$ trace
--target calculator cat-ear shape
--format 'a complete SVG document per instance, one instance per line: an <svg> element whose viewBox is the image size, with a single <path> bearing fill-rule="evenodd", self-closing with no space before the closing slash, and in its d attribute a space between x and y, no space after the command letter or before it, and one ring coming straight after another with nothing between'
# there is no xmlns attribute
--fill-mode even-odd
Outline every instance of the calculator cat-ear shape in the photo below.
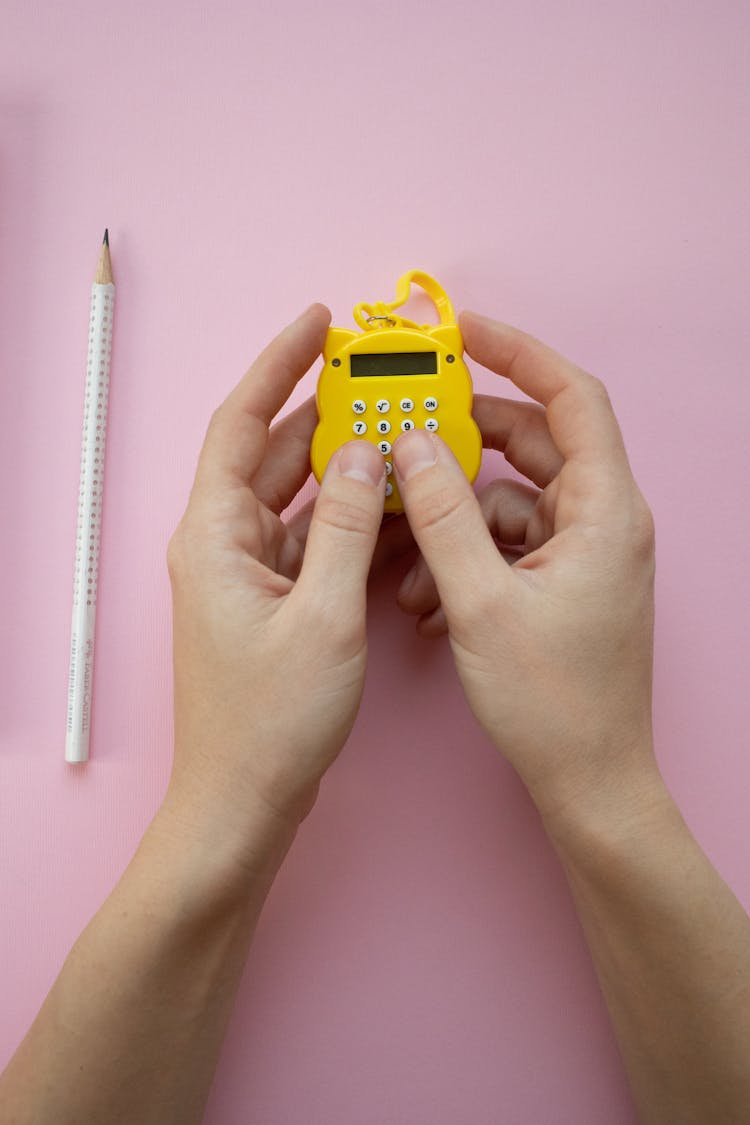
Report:
<svg viewBox="0 0 750 1125"><path fill-rule="evenodd" d="M328 329L323 349L323 358L325 363L329 363L333 357L337 355L346 345L358 337L359 333L348 329L337 327L332 327Z"/></svg>
<svg viewBox="0 0 750 1125"><path fill-rule="evenodd" d="M425 329L433 340L443 344L449 353L456 353L460 356L463 352L463 345L459 329L457 325L438 324L433 326L425 326Z"/></svg>

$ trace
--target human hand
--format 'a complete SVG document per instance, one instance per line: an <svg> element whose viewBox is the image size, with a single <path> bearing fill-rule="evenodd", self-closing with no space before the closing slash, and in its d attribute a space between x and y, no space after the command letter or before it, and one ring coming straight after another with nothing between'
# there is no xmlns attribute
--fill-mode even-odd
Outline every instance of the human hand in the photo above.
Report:
<svg viewBox="0 0 750 1125"><path fill-rule="evenodd" d="M169 544L168 558L174 605L175 757L169 792L194 807L210 805L225 826L242 832L249 809L258 809L296 825L313 804L319 780L342 746L354 722L362 691L366 657L366 582L381 523L384 497L384 461L372 443L350 441L332 459L313 509L284 524L280 517L309 475L309 444L316 417L314 400L305 404L269 431L270 422L321 350L330 314L322 305L314 305L271 343L211 418L187 509Z"/></svg>
<svg viewBox="0 0 750 1125"><path fill-rule="evenodd" d="M517 330L471 313L460 318L466 350L477 362L510 379L537 404L476 396L475 416L487 444L503 450L508 460L538 487L496 480L477 499L448 447L435 436L417 430L399 437L392 451L405 511L422 555L398 592L404 611L420 615L418 630L428 636L448 631L457 669L469 702L481 725L518 771L543 814L550 819L581 799L648 785L657 775L651 744L651 703L654 541L652 516L631 474L617 422L603 384L539 342ZM515 550L518 559L510 566L497 547Z"/></svg>

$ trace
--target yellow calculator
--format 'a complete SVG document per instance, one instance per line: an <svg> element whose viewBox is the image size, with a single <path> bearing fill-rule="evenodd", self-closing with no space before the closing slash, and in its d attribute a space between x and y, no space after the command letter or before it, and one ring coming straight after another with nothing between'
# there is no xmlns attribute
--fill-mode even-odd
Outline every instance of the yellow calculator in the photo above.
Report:
<svg viewBox="0 0 750 1125"><path fill-rule="evenodd" d="M311 466L319 482L333 453L347 441L358 438L375 443L385 459L386 477L385 512L403 511L390 457L393 443L401 432L420 427L439 435L450 447L471 483L476 477L481 463L482 437L471 415L473 391L470 374L463 360L463 343L449 298L435 279L422 271L411 270L398 280L394 302L356 305L353 313L361 332L332 326L328 331L323 352L324 365L317 386L318 423L311 444ZM419 325L394 313L408 300L412 284L421 287L433 301L441 318L438 325Z"/></svg>

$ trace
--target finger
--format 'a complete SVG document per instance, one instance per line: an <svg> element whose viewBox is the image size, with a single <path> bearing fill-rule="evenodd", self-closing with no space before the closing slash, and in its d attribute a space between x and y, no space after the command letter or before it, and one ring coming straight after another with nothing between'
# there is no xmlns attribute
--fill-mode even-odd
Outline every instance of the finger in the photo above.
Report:
<svg viewBox="0 0 750 1125"><path fill-rule="evenodd" d="M291 517L286 525L289 532L302 548L305 546L314 508L316 497L310 500Z"/></svg>
<svg viewBox="0 0 750 1125"><path fill-rule="evenodd" d="M354 440L344 445L332 457L323 479L310 523L302 568L293 595L297 602L320 607L322 603L332 625L364 622L367 577L382 519L385 487L385 462L375 446L370 442Z"/></svg>
<svg viewBox="0 0 750 1125"><path fill-rule="evenodd" d="M383 520L374 550L369 576L374 577L383 571L392 563L402 558L411 551L416 551L416 546L412 532L404 515L394 515ZM315 503L313 498L297 512L287 524L288 531L304 550Z"/></svg>
<svg viewBox="0 0 750 1125"><path fill-rule="evenodd" d="M419 428L399 436L393 447L393 461L406 514L416 541L433 576L448 618L459 624L474 618L490 583L504 582L510 572L500 558L485 523L479 504L467 479L451 451L438 437Z"/></svg>
<svg viewBox="0 0 750 1125"><path fill-rule="evenodd" d="M525 545L529 521L533 517L540 493L516 481L498 480L487 486L478 497L480 507L495 544L521 546ZM411 570L406 574L396 595L399 606L406 612L412 614L426 614L432 611L440 602L436 584L423 556L419 556ZM514 562L519 554L501 551L506 561Z"/></svg>
<svg viewBox="0 0 750 1125"><path fill-rule="evenodd" d="M539 491L516 481L503 479L491 482L479 495L479 503L487 525L494 539L506 545L523 546L527 541L528 526L537 506L540 496Z"/></svg>
<svg viewBox="0 0 750 1125"><path fill-rule="evenodd" d="M418 564L422 565L431 582L431 587L425 587L424 597L419 600L415 599L413 603L406 603L399 598L397 602L403 611L413 616L418 616L417 629L422 636L438 636L448 631L448 626L445 614L440 604L439 595L421 556ZM503 558L509 565L513 565L522 556L516 551L499 547L499 552Z"/></svg>
<svg viewBox="0 0 750 1125"><path fill-rule="evenodd" d="M480 394L474 396L472 414L482 434L484 448L494 449L503 453L510 464L542 489L559 473L564 461L550 434L544 409L536 403L522 402Z"/></svg>
<svg viewBox="0 0 750 1125"><path fill-rule="evenodd" d="M619 427L606 391L602 383L536 339L514 328L474 313L461 313L460 322L466 349L470 356L484 366L510 379L516 386L545 407L550 434L556 446L566 460L572 460L590 468L606 467L607 474L591 474L594 481L612 480L617 477L630 479L630 472Z"/></svg>
<svg viewBox="0 0 750 1125"><path fill-rule="evenodd" d="M248 484L259 468L265 452L270 421L286 401L300 378L304 375L321 352L330 315L324 305L315 304L283 330L264 350L243 378L212 416L199 461L196 481L214 488L235 484Z"/></svg>
<svg viewBox="0 0 750 1125"><path fill-rule="evenodd" d="M440 597L434 579L424 558L421 554L411 569L405 576L397 592L396 599L399 606L406 613L416 615L428 614L440 604Z"/></svg>
<svg viewBox="0 0 750 1125"><path fill-rule="evenodd" d="M252 488L259 501L272 511L279 514L288 506L306 482L311 472L310 459L310 443L318 418L315 400L312 396L270 430L264 458L252 481Z"/></svg>
<svg viewBox="0 0 750 1125"><path fill-rule="evenodd" d="M273 568L277 573L293 582L297 579L302 565L304 548L297 538L282 524L283 532L283 537L277 550Z"/></svg>

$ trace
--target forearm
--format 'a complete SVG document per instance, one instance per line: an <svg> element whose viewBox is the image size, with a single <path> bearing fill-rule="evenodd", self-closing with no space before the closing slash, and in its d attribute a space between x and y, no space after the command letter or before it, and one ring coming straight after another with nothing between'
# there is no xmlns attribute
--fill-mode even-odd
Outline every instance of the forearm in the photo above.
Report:
<svg viewBox="0 0 750 1125"><path fill-rule="evenodd" d="M705 1125L707 1121L747 1122L750 1108L750 918L702 852L661 782L651 782L631 797L609 798L583 815L568 813L551 827L550 834L564 866L643 1121L653 1125Z"/></svg>
<svg viewBox="0 0 750 1125"><path fill-rule="evenodd" d="M200 811L168 801L150 826L121 881L78 940L33 1025L0 1081L0 1102L8 1119L20 1125L77 1122L187 1123L200 1121L258 915L274 876L293 838L293 831L264 810L248 811L248 831L241 850L222 837L221 825Z"/></svg>

